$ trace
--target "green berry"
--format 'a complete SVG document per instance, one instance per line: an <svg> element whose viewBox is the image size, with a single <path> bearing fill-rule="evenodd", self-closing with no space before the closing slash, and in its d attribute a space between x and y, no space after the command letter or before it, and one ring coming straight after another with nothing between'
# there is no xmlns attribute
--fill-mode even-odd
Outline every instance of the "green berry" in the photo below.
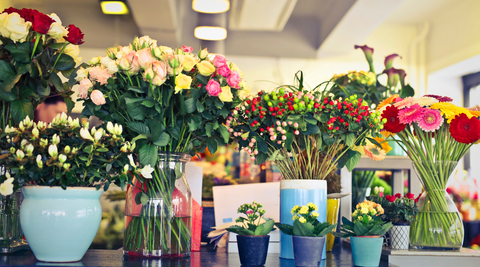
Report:
<svg viewBox="0 0 480 267"><path fill-rule="evenodd" d="M278 98L278 96L277 95L273 95L272 99L275 100L279 99Z"/></svg>
<svg viewBox="0 0 480 267"><path fill-rule="evenodd" d="M384 117L382 120L382 123L386 123L387 121L386 117L385 119Z"/></svg>
<svg viewBox="0 0 480 267"><path fill-rule="evenodd" d="M267 103L269 107L272 107L273 105L273 103L271 102L269 102Z"/></svg>
<svg viewBox="0 0 480 267"><path fill-rule="evenodd" d="M299 102L299 99L298 98L294 98L294 102L297 103Z"/></svg>
<svg viewBox="0 0 480 267"><path fill-rule="evenodd" d="M269 95L265 95L264 98L265 101L269 101L270 99Z"/></svg>
<svg viewBox="0 0 480 267"><path fill-rule="evenodd" d="M298 104L294 104L293 106L295 111L296 110L299 108Z"/></svg>
<svg viewBox="0 0 480 267"><path fill-rule="evenodd" d="M282 95L284 95L285 92L283 88L280 88L279 93Z"/></svg>
<svg viewBox="0 0 480 267"><path fill-rule="evenodd" d="M279 99L280 102L283 102L284 100L283 96L282 98L281 96Z"/></svg>

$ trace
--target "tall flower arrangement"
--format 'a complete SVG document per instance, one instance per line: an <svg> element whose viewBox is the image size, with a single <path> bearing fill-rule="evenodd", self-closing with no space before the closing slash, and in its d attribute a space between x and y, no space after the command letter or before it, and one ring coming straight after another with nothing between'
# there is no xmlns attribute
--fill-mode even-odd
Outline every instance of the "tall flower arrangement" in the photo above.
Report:
<svg viewBox="0 0 480 267"><path fill-rule="evenodd" d="M280 87L269 93L261 91L255 96L248 98L240 107L235 110L227 124L234 140L239 142L240 148L248 152L257 163L261 163L268 158L277 164L284 179L324 179L336 166L340 168L346 165L349 170L353 169L359 161L361 154L352 148L364 144L368 135L376 136L379 130L384 127L379 113L369 110L369 104L354 95L345 98L328 96L327 91L321 91L318 86L314 90L308 91L302 86L303 74L297 74L298 86L292 86Z"/></svg>
<svg viewBox="0 0 480 267"><path fill-rule="evenodd" d="M0 80L2 84L0 90L0 107L2 111L2 117L0 121L0 127L3 131L7 125L15 126L28 116L33 119L33 113L36 107L51 95L63 96L69 111L73 108L74 104L70 97L74 92L70 89L75 83L75 79L64 83L61 79L61 75L68 79L74 70L77 61L78 51L78 45L83 44L83 34L80 29L73 25L64 27L59 17L54 13L47 15L33 9L23 9L7 8L0 15Z"/></svg>
<svg viewBox="0 0 480 267"><path fill-rule="evenodd" d="M480 129L479 112L456 106L451 103L452 98L433 95L427 95L419 98L408 97L403 99L398 97L386 99L379 107L383 117L387 121L384 125L384 135L390 136L401 145L411 159L427 194L422 196L419 202L419 213L416 220L413 224L410 238L411 244L415 246L448 247L459 248L463 240L463 228L457 212L451 212L445 194L447 182L457 163L461 159L471 146L480 140ZM432 231L422 232L426 229L435 229L444 229L440 231Z"/></svg>
<svg viewBox="0 0 480 267"><path fill-rule="evenodd" d="M146 36L134 39L130 45L108 49L106 56L93 58L89 66L79 69L76 79L80 82L79 95L85 101L82 115L88 117L94 115L105 121L115 122L125 125L124 134L126 139L136 142L138 161L141 166L163 166L177 156L171 153L186 153L193 154L204 151L207 147L212 154L217 150L217 146L227 144L229 139L229 132L224 124L235 106L249 95L250 90L243 79L241 72L234 63L230 63L221 55L209 55L207 48L193 55L193 48L184 46L176 49L157 45L157 41ZM173 213L172 195L178 195L175 190L175 180L181 178L182 162L172 170L163 170L155 168L151 178L137 175L135 187L135 199L137 204L147 205L150 199L164 199L167 208L153 223L173 225L171 221L161 219ZM143 249L147 254L158 249L165 249L164 253L170 248L163 236L159 246L155 240L159 238L154 235L155 227L143 231L141 227L145 223L142 218L148 216L148 211L144 208L140 217L132 218L125 234L125 250L130 251ZM190 222L180 220L172 230L171 236L182 252L189 252ZM142 239L144 243L135 241ZM174 177L172 182L169 177Z"/></svg>

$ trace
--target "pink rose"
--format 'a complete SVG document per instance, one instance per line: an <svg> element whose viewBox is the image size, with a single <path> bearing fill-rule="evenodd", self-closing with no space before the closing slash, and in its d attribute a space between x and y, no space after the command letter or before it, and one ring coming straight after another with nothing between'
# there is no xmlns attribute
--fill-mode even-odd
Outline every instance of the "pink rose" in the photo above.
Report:
<svg viewBox="0 0 480 267"><path fill-rule="evenodd" d="M234 88L239 89L239 86L238 86L241 81L241 78L238 72L236 71L231 71L231 73L229 77L228 75L227 82L229 85L229 86Z"/></svg>
<svg viewBox="0 0 480 267"><path fill-rule="evenodd" d="M138 62L141 68L145 68L148 64L156 60L157 59L153 56L150 48L144 48L137 52L138 60Z"/></svg>
<svg viewBox="0 0 480 267"><path fill-rule="evenodd" d="M96 81L98 78L102 70L101 66L96 66L89 69L89 76L91 80Z"/></svg>
<svg viewBox="0 0 480 267"><path fill-rule="evenodd" d="M92 101L95 105L102 105L106 103L105 98L102 92L98 90L93 90L90 96L90 97Z"/></svg>
<svg viewBox="0 0 480 267"><path fill-rule="evenodd" d="M123 58L118 59L118 64L122 70L126 71L129 75L134 75L138 73L140 68L139 61L138 57L136 52L132 50L122 57Z"/></svg>
<svg viewBox="0 0 480 267"><path fill-rule="evenodd" d="M231 71L228 66L227 64L226 64L222 66L217 69L217 73L224 77L228 77L229 76Z"/></svg>
<svg viewBox="0 0 480 267"><path fill-rule="evenodd" d="M143 76L146 81L150 81L151 78L152 85L153 84L159 86L163 84L165 82L167 75L167 67L165 63L161 61L154 61L148 65L144 73L143 72Z"/></svg>
<svg viewBox="0 0 480 267"><path fill-rule="evenodd" d="M184 53L185 52L189 53L193 52L193 48L189 46L184 46L182 45L181 47Z"/></svg>
<svg viewBox="0 0 480 267"><path fill-rule="evenodd" d="M89 89L93 87L93 84L89 79L85 78L81 80L79 90L79 97L83 99L86 99L88 96Z"/></svg>
<svg viewBox="0 0 480 267"><path fill-rule="evenodd" d="M226 60L224 56L220 55L216 55L214 58L212 64L213 62L214 66L218 68L223 66L226 65Z"/></svg>
<svg viewBox="0 0 480 267"><path fill-rule="evenodd" d="M221 87L219 83L213 79L211 79L206 86L206 90L207 90L210 96L218 96L222 91Z"/></svg>
<svg viewBox="0 0 480 267"><path fill-rule="evenodd" d="M107 83L109 78L113 77L113 75L107 70L109 69L102 69L100 73L98 74L97 81L101 84L99 85L103 85Z"/></svg>

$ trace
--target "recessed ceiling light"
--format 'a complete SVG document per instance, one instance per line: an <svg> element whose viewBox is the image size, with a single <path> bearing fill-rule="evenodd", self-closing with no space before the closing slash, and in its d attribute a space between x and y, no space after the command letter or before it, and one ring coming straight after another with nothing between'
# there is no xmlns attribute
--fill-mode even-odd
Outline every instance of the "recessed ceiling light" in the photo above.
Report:
<svg viewBox="0 0 480 267"><path fill-rule="evenodd" d="M101 1L101 5L102 11L104 14L118 15L124 15L129 13L129 10L126 4L122 1Z"/></svg>
<svg viewBox="0 0 480 267"><path fill-rule="evenodd" d="M227 35L227 29L220 27L204 26L200 26L195 28L194 34L196 38L204 40L210 40L215 41L222 40L226 39Z"/></svg>
<svg viewBox="0 0 480 267"><path fill-rule="evenodd" d="M201 13L220 13L228 11L230 7L230 4L228 0L193 0L192 2L192 6L193 10L194 10Z"/></svg>

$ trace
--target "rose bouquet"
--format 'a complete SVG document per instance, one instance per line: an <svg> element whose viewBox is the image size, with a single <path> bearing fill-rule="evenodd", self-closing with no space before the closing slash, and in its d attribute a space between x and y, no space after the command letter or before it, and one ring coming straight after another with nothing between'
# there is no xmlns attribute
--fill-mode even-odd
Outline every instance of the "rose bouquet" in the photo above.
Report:
<svg viewBox="0 0 480 267"><path fill-rule="evenodd" d="M354 95L346 98L335 98L327 95L326 91L320 91L318 85L313 91L308 91L302 86L303 74L297 75L299 86L291 86L281 87L269 93L263 91L243 102L241 107L236 108L231 119L226 122L232 135L233 140L238 141L240 148L246 151L260 164L268 158L276 163L282 174L283 179L318 179L323 180L338 164L339 168L346 166L351 171L359 161L361 154L353 149L357 146L365 144L367 136L376 136L378 131L384 127L379 113L370 111L369 104Z"/></svg>
<svg viewBox="0 0 480 267"><path fill-rule="evenodd" d="M2 114L0 121L0 127L3 131L7 125L15 126L28 116L33 119L33 113L36 107L51 95L63 96L69 111L73 108L74 104L70 96L74 93L71 89L75 83L75 79L64 83L61 79L61 75L68 79L74 71L78 54L78 45L83 43L83 35L79 28L73 25L64 28L59 17L54 13L47 15L33 9L21 9L9 8L0 13L0 80L2 84L0 91L0 103Z"/></svg>
<svg viewBox="0 0 480 267"><path fill-rule="evenodd" d="M385 135L390 136L401 146L412 160L413 164L426 191L418 202L419 212L411 227L410 240L411 245L418 248L425 247L456 249L461 247L463 240L463 227L457 210L445 192L448 179L459 161L473 144L480 140L480 122L478 118L479 112L456 106L450 102L451 98L432 95L417 98L409 97L404 99L392 97L383 101L378 107L382 112L382 117L388 121L384 124Z"/></svg>
<svg viewBox="0 0 480 267"><path fill-rule="evenodd" d="M210 56L205 48L194 55L190 46L177 49L157 45L156 41L146 36L140 38L135 38L132 43L126 46L109 49L106 56L93 58L89 66L79 69L76 79L80 82L79 95L85 101L82 115L88 117L94 115L105 121L110 121L125 125L124 135L127 140L135 141L139 165L157 166L154 171L152 177L138 176L127 196L127 219L124 248L126 253L131 256L176 257L186 256L190 254L191 206L191 196L183 173L185 162L189 159L188 155L181 153L193 154L204 151L207 147L212 154L217 150L217 146L226 144L229 139L229 132L224 124L235 106L250 93L249 89L242 77L241 73L234 63L228 63L222 55ZM129 199L136 200L130 204Z"/></svg>

